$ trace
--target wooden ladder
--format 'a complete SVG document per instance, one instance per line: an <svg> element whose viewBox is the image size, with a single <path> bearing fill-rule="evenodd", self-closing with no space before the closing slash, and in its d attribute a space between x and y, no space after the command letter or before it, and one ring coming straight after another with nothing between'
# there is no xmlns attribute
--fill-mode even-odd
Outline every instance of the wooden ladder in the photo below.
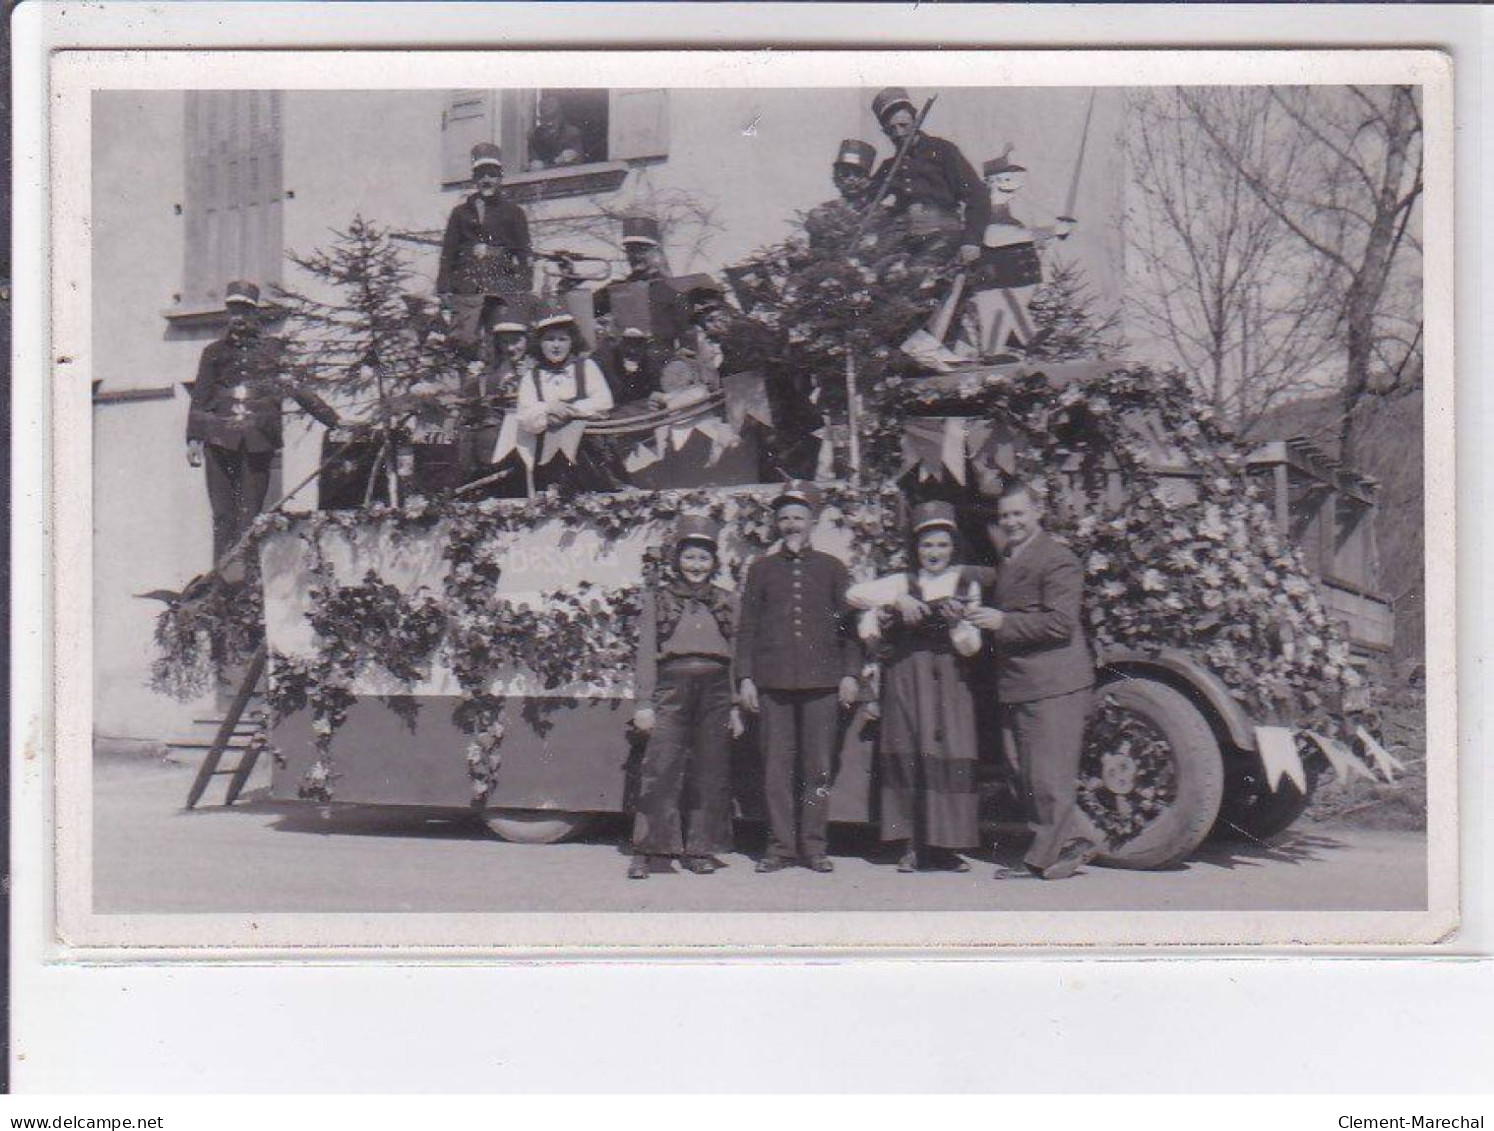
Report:
<svg viewBox="0 0 1494 1131"><path fill-rule="evenodd" d="M257 762L261 746L253 741L241 752L237 765L220 769L220 764L245 710L253 695L264 672L267 660L267 644L261 644L250 659L240 685L191 786L185 808L192 809L197 805L211 779L216 776L232 775L223 805L232 806L238 798Z"/></svg>

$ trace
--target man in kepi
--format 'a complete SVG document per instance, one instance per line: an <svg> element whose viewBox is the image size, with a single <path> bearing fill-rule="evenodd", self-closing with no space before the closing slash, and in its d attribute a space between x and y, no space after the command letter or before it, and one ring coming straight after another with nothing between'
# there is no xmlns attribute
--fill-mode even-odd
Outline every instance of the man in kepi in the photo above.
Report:
<svg viewBox="0 0 1494 1131"><path fill-rule="evenodd" d="M337 427L338 417L320 398L289 383L283 375L284 343L259 331L260 291L253 283L234 281L224 289L228 326L225 336L204 348L192 392L186 433L188 461L193 467L204 466L212 515L214 562L222 568L226 581L242 577L242 565L222 562L261 510L267 494L273 457L282 446L282 400L288 395L326 427Z"/></svg>
<svg viewBox="0 0 1494 1131"><path fill-rule="evenodd" d="M887 192L881 206L903 221L908 239L930 247L957 247L959 262L970 265L978 258L981 239L990 217L988 191L970 163L952 142L920 131L913 137L917 113L906 90L894 87L882 90L873 101L873 113L896 150L907 144L907 153L899 166L895 155L885 160L875 176L880 188L884 182Z"/></svg>
<svg viewBox="0 0 1494 1131"><path fill-rule="evenodd" d="M794 480L784 486L772 504L781 547L751 563L745 582L735 643L740 705L747 711L760 713L765 799L770 828L767 852L755 867L758 872L776 872L801 861L814 872L831 873L834 865L826 853L830 787L840 711L856 702L861 649L846 628L848 571L842 560L808 545L822 500L815 485Z"/></svg>
<svg viewBox="0 0 1494 1131"><path fill-rule="evenodd" d="M522 208L502 193L503 165L499 146L482 142L472 148L472 171L477 191L451 211L443 239L436 289L452 311L452 337L474 353L480 345L488 298L532 290L532 249L526 216Z"/></svg>
<svg viewBox="0 0 1494 1131"><path fill-rule="evenodd" d="M968 620L990 636L994 644L1003 741L1009 761L1016 762L1029 808L1033 839L1025 854L1026 870L1045 879L1068 879L1102 849L1106 840L1077 803L1077 785L1084 731L1094 680L1094 663L1081 621L1083 573L1077 556L1042 530L1040 506L1032 487L1018 480L1003 483L987 516L987 531L1000 556L990 602L972 613ZM1012 874L1001 867L997 879Z"/></svg>
<svg viewBox="0 0 1494 1131"><path fill-rule="evenodd" d="M812 245L818 245L832 238L837 231L853 229L870 200L874 183L871 176L875 160L875 148L868 143L857 139L845 139L840 144L832 170L832 180L839 194L838 198L818 205L805 216L805 228Z"/></svg>

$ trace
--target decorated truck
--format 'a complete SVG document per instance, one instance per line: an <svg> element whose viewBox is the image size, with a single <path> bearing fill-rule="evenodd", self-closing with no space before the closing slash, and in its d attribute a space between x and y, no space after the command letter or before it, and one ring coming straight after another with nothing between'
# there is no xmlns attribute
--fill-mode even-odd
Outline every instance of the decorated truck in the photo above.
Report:
<svg viewBox="0 0 1494 1131"><path fill-rule="evenodd" d="M1242 446L1212 424L1176 374L1094 361L1010 364L880 383L855 424L861 449L857 473L824 483L827 504L813 539L863 578L905 564L904 515L908 503L931 497L971 502L983 478L1019 475L1041 486L1049 527L1079 553L1087 574L1086 629L1097 650L1098 683L1077 792L1110 840L1104 862L1145 869L1182 861L1212 832L1266 839L1282 832L1304 811L1322 774L1390 774L1388 757L1376 741L1362 661L1390 645L1390 607L1372 589L1374 483L1332 463L1304 441ZM553 843L629 806L641 740L632 733L634 633L640 588L678 515L706 512L724 523L724 567L734 576L772 544L771 484L726 484L697 454L683 455L689 436L653 470L658 487L560 498L431 502L262 517L257 531L271 724L260 744L274 752L274 798L477 814L505 840ZM875 706L870 695L845 720L831 803L832 822L874 821ZM988 818L1020 821L1022 807L998 749L984 763ZM758 817L756 739L749 729L734 750L739 817ZM964 541L976 561L985 547L984 528L972 518Z"/></svg>

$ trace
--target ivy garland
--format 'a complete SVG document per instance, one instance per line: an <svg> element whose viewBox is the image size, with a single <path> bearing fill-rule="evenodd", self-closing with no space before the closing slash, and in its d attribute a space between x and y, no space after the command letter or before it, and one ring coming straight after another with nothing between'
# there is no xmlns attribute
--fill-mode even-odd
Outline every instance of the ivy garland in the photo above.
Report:
<svg viewBox="0 0 1494 1131"><path fill-rule="evenodd" d="M613 686L630 678L635 660L641 585L584 585L518 602L498 592L504 554L522 535L552 524L594 531L608 544L644 526L666 532L683 513L707 514L725 526L735 575L776 540L769 490L736 493L696 490L467 502L417 500L409 506L302 514L268 513L257 519L246 553L256 558L259 544L272 534L292 532L310 548L312 586L308 593L315 648L310 656L271 655L269 705L276 719L309 709L317 757L300 784L300 797L327 802L335 793L334 741L354 701L356 681L373 673L387 676L411 692L439 660L450 668L462 691L452 719L469 738L467 757L475 805L482 805L498 778L506 697L493 690L496 682L519 671L549 692L571 685ZM394 545L420 536L442 538L445 573L440 590L404 591L369 570L356 585L338 583L323 549L329 534L382 530ZM850 532L854 569L865 575L902 565L903 547L898 491L892 486L825 485L829 522ZM227 609L214 606L185 615L168 610L157 629L162 689L198 687L214 655L202 645ZM393 695L383 700L412 726L418 699ZM657 546L645 557L646 580L658 570L662 554ZM253 600L240 603L260 617L258 586Z"/></svg>
<svg viewBox="0 0 1494 1131"><path fill-rule="evenodd" d="M1048 498L1047 526L1075 550L1085 565L1089 631L1100 652L1183 650L1203 660L1258 721L1292 721L1300 727L1351 741L1356 724L1374 723L1347 641L1323 609L1302 554L1282 536L1247 465L1248 449L1223 431L1177 373L1132 365L1085 377L1056 389L1042 373L973 375L951 382L889 380L871 396L865 445L881 475L896 475L902 456L903 421L909 416L968 415L1006 420L1027 440L1007 472L1035 482ZM1186 480L1157 467L1159 455L1188 471ZM1304 757L1318 757L1317 749L1303 733L1298 742Z"/></svg>

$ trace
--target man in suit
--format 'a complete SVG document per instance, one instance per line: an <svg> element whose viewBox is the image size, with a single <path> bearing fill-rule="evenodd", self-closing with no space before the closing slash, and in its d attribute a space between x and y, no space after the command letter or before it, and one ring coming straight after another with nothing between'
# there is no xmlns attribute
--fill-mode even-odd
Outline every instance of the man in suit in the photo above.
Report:
<svg viewBox="0 0 1494 1131"><path fill-rule="evenodd" d="M452 312L452 337L474 352L480 344L489 297L530 291L532 287L532 248L526 213L502 193L503 165L499 146L482 142L472 148L472 172L477 191L451 211L442 243L436 289Z"/></svg>
<svg viewBox="0 0 1494 1131"><path fill-rule="evenodd" d="M821 503L820 491L812 484L795 481L786 484L772 504L781 542L778 549L754 561L746 573L735 651L740 704L746 711L760 713L765 797L770 829L767 853L757 864L757 872L776 872L798 861L817 873L833 872L833 863L826 854L829 798L840 711L855 703L861 656L855 637L846 630L848 571L843 561L808 545Z"/></svg>
<svg viewBox="0 0 1494 1131"><path fill-rule="evenodd" d="M226 286L227 334L205 347L192 390L186 435L188 460L193 467L205 466L213 529L214 562L220 564L264 506L274 454L282 447L282 400L288 395L326 427L337 427L338 417L320 398L289 383L284 376L284 342L259 332L260 290L253 283L235 281Z"/></svg>
<svg viewBox="0 0 1494 1131"><path fill-rule="evenodd" d="M1016 762L1029 806L1033 839L1024 857L1028 870L1047 879L1062 879L1073 875L1103 848L1104 838L1077 803L1077 783L1084 731L1094 680L1094 661L1081 622L1083 575L1077 556L1042 530L1040 505L1031 487L1019 481L1007 481L987 515L988 535L1000 553L990 604L980 607L969 619L994 640L1002 734L1009 758Z"/></svg>

